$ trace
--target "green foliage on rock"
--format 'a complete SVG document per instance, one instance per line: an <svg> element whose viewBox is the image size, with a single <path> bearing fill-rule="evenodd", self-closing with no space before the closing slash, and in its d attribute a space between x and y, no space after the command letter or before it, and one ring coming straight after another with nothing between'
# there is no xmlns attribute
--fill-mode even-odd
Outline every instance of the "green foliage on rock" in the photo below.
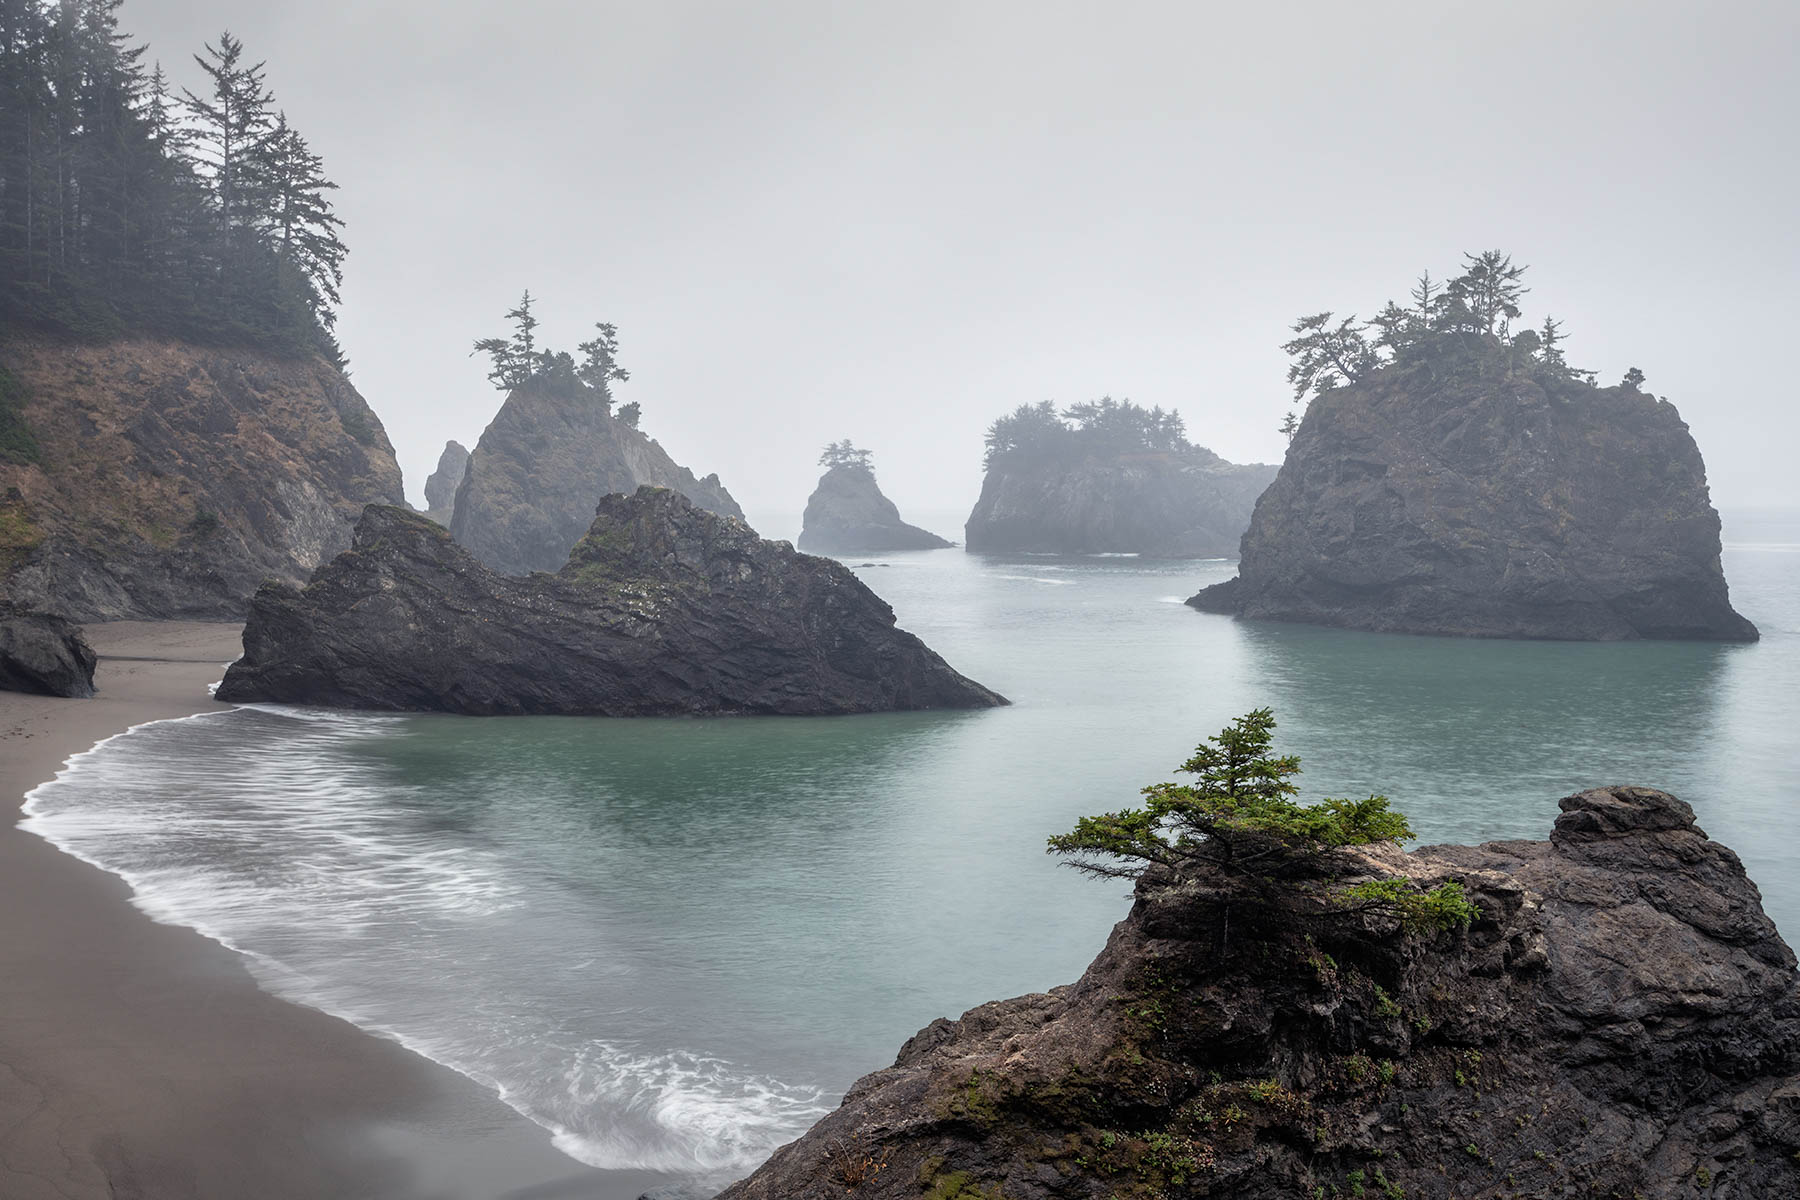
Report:
<svg viewBox="0 0 1800 1200"><path fill-rule="evenodd" d="M1266 908L1319 917L1376 911L1394 916L1409 930L1447 929L1466 924L1476 913L1454 881L1423 891L1402 875L1348 884L1338 881L1366 865L1352 863L1336 853L1354 847L1396 845L1414 836L1404 816L1383 795L1306 804L1296 801L1299 758L1270 754L1275 721L1271 710L1263 707L1238 718L1195 750L1179 769L1195 781L1158 783L1145 788L1143 806L1081 818L1071 832L1049 838L1048 852L1067 855L1072 866L1096 877L1137 879L1156 869L1163 885L1173 887L1205 873L1232 881Z"/></svg>
<svg viewBox="0 0 1800 1200"><path fill-rule="evenodd" d="M1362 380L1384 370L1420 371L1437 381L1469 377L1526 375L1545 383L1594 381L1594 372L1571 367L1562 354L1560 324L1547 316L1542 329L1513 329L1522 314L1524 265L1515 265L1508 254L1492 250L1464 256L1461 273L1442 284L1423 273L1404 305L1390 300L1368 323L1353 315L1337 321L1329 310L1297 319L1291 328L1295 336L1281 347L1291 357L1288 380L1298 401Z"/></svg>
<svg viewBox="0 0 1800 1200"><path fill-rule="evenodd" d="M1045 459L1077 459L1089 456L1134 453L1179 453L1194 450L1186 437L1184 423L1178 412L1164 410L1159 406L1149 408L1107 396L1095 401L1077 403L1059 411L1051 401L1023 405L991 424L986 437L985 465L992 465L996 458L1008 455Z"/></svg>

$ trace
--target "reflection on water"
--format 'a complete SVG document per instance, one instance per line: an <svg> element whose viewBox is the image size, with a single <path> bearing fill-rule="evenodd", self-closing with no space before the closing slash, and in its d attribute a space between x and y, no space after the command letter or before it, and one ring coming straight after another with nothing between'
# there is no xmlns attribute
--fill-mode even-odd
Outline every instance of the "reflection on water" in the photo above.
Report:
<svg viewBox="0 0 1800 1200"><path fill-rule="evenodd" d="M609 720L326 717L250 710L148 728L118 740L33 800L32 828L127 876L152 912L203 927L252 953L269 986L394 1036L489 1083L594 1163L733 1170L752 1165L931 1018L1075 978L1126 906L1121 888L1060 871L1042 847L1080 815L1129 803L1235 715L1262 704L1277 710L1279 748L1302 755L1308 795L1388 793L1427 840L1544 837L1564 793L1617 781L1663 786L1691 801L1707 830L1742 852L1782 927L1800 930L1800 841L1792 816L1797 763L1792 710L1800 682L1800 554L1747 543L1726 550L1735 601L1765 632L1757 646L1476 642L1242 623L1185 609L1178 599L1232 574L1233 564L1103 558L993 560L952 550L851 560L910 629L1015 706L986 712L815 719Z"/></svg>

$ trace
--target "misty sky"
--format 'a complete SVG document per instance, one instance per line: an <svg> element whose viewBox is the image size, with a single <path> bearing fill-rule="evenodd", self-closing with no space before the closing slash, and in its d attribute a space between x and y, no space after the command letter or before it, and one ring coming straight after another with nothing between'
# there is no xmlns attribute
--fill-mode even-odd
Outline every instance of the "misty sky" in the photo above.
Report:
<svg viewBox="0 0 1800 1200"><path fill-rule="evenodd" d="M351 251L339 332L360 389L388 426L415 502L447 436L472 446L501 399L468 351L529 285L551 343L572 349L598 319L616 322L644 428L698 474L716 470L747 510L798 512L815 482L820 445L845 436L874 450L882 486L904 509L967 509L978 494L983 429L1018 403L1113 396L1180 409L1193 439L1237 461L1280 460L1287 322L1320 308L1368 315L1425 269L1448 274L1465 251L1499 246L1530 265L1526 320L1564 319L1570 360L1612 383L1635 364L1693 427L1720 507L1800 505L1792 348L1800 267L1800 3L1723 0L1454 4L786 3L385 0L127 0L122 20L183 83L197 82L187 54L228 26L262 59L281 106L327 161Z"/></svg>

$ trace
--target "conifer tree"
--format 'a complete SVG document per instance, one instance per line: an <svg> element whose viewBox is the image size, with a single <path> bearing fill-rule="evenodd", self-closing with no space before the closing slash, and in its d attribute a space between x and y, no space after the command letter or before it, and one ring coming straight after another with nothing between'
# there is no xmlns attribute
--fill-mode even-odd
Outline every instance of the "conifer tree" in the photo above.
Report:
<svg viewBox="0 0 1800 1200"><path fill-rule="evenodd" d="M630 380L629 372L617 363L618 342L616 325L608 323L596 323L597 336L589 341L578 343L577 350L583 357L575 373L581 381L600 393L602 406L610 411L613 400L611 383Z"/></svg>
<svg viewBox="0 0 1800 1200"><path fill-rule="evenodd" d="M283 111L270 131L255 147L253 172L259 183L262 220L282 261L303 276L314 291L332 306L339 302L345 247L337 233L343 223L335 214L327 193L338 187L324 176L322 160L312 152L306 140L290 126ZM320 306L320 315L328 328L332 323L331 308Z"/></svg>
<svg viewBox="0 0 1800 1200"><path fill-rule="evenodd" d="M182 103L192 122L191 150L209 172L222 230L228 235L234 227L247 221L247 201L255 196L260 144L274 126L270 112L274 98L264 83L265 62L244 63L242 42L225 30L215 46L207 43L204 54L193 57L211 81L210 93L204 97L184 88Z"/></svg>

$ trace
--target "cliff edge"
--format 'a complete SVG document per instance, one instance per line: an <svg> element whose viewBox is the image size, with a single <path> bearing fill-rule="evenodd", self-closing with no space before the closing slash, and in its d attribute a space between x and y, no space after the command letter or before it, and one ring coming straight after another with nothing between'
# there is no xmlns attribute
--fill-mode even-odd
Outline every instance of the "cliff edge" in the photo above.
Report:
<svg viewBox="0 0 1800 1200"><path fill-rule="evenodd" d="M349 545L353 523L365 504L402 502L401 472L379 420L341 371L316 354L297 357L135 338L97 345L14 336L0 342L0 404L10 428L0 452L0 575L6 595L22 606L62 613L75 620L242 617L250 596L266 578L302 582L316 566Z"/></svg>
<svg viewBox="0 0 1800 1200"><path fill-rule="evenodd" d="M1566 797L1549 841L1359 851L1358 873L1372 880L1459 881L1480 913L1467 928L1409 933L1389 916L1242 929L1244 876L1200 876L1175 889L1141 881L1132 910L1078 983L933 1022L905 1045L893 1066L858 1081L839 1108L722 1199L1109 1200L1122 1197L1220 1197L1292 1200L1359 1197L1768 1197L1800 1194L1800 977L1735 853L1707 839L1684 802L1651 788L1606 787ZM1221 945L1221 913L1237 932Z"/></svg>

